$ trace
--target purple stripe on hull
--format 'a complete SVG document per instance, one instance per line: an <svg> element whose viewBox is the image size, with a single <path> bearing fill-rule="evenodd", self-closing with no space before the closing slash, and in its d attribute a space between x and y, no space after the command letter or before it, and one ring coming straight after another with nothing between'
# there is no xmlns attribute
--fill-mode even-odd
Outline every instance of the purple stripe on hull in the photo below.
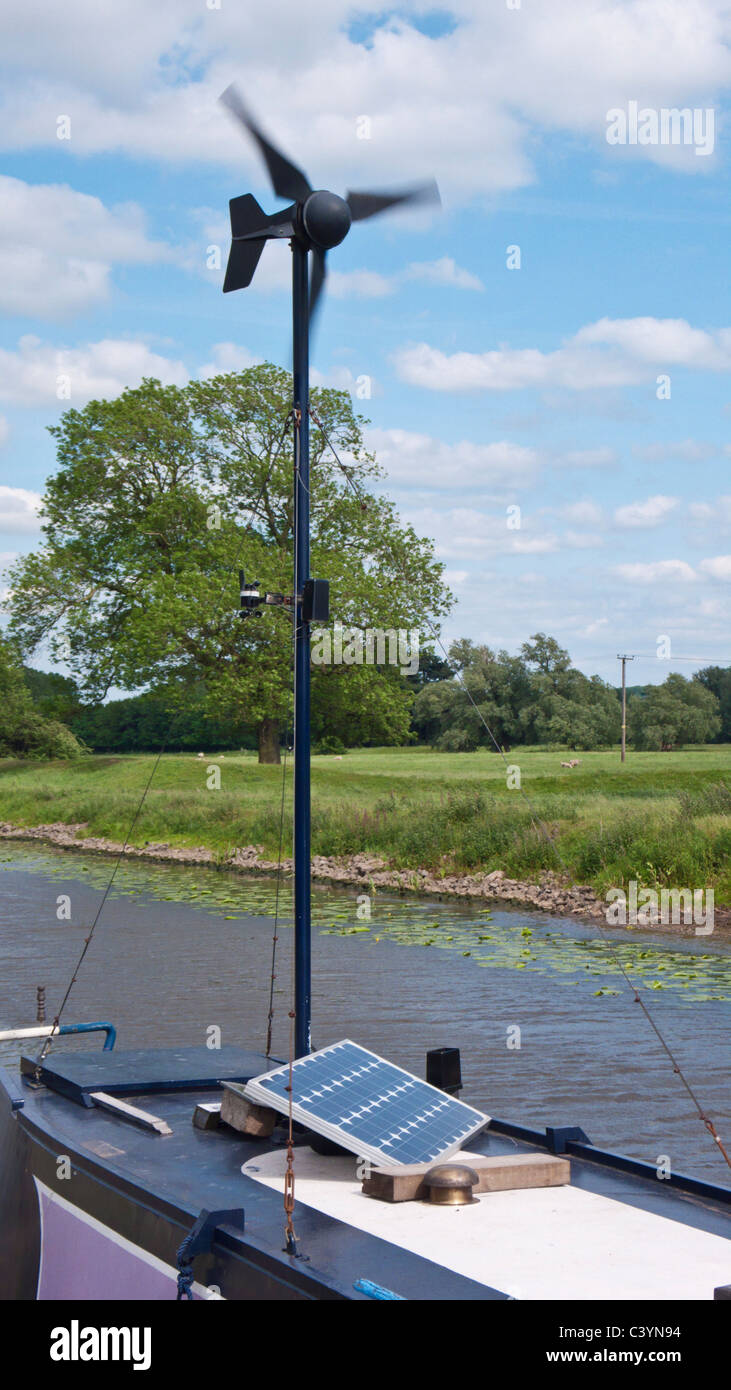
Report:
<svg viewBox="0 0 731 1390"><path fill-rule="evenodd" d="M177 1271L102 1224L36 1180L41 1218L41 1258L37 1296L38 1300L175 1300L177 1291ZM194 1298L202 1296L194 1287Z"/></svg>

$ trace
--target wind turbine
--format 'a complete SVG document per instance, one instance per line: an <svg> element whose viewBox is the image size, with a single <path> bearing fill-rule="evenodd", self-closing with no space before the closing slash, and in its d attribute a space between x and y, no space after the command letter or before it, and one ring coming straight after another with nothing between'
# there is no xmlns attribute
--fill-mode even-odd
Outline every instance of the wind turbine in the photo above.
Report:
<svg viewBox="0 0 731 1390"><path fill-rule="evenodd" d="M326 190L313 190L303 171L279 150L263 132L233 85L222 94L221 101L258 145L277 197L289 200L289 206L268 216L250 193L229 200L232 243L223 288L225 293L250 286L266 240L290 240L292 255L294 476L294 594L295 598L294 801L295 1058L311 1052L310 801L310 622L328 621L326 586L309 578L309 342L311 322L327 278L326 254L342 242L353 224L401 205L440 202L437 184L433 181L398 190L347 192L345 198Z"/></svg>

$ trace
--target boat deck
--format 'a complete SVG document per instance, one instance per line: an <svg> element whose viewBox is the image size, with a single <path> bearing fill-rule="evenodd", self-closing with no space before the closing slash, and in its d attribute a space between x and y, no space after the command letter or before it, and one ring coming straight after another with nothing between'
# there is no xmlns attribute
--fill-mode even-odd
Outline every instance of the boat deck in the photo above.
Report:
<svg viewBox="0 0 731 1390"><path fill-rule="evenodd" d="M728 1207L731 1192L707 1184L660 1181L649 1167L628 1161L629 1172L570 1132L553 1132L552 1141L572 1161L570 1186L484 1194L470 1207L442 1209L419 1202L388 1204L362 1194L351 1158L317 1156L300 1134L295 1156L297 1259L284 1252L283 1182L285 1133L280 1127L268 1141L248 1139L225 1126L202 1131L191 1124L195 1105L220 1099L219 1079L246 1080L268 1069L264 1057L235 1050L177 1049L169 1052L68 1054L52 1051L41 1088L4 1076L16 1121L34 1147L35 1198L48 1212L70 1209L114 1240L145 1248L174 1287L174 1251L201 1211L245 1211L245 1231L224 1221L211 1254L196 1265L200 1297L213 1284L225 1296L359 1298L358 1281L371 1281L406 1299L712 1299L715 1287L731 1283ZM545 1137L495 1120L467 1148L474 1153L545 1152L552 1144ZM55 1277L47 1266L43 1297L121 1297L118 1272L114 1288L105 1289L104 1262L95 1269L94 1292L69 1260ZM92 1089L116 1094L167 1121L169 1136L143 1129L93 1104ZM232 1257L243 1266L257 1265L261 1295L243 1295L225 1281ZM71 1178L58 1180L58 1155L70 1157ZM152 1211L160 1218L153 1228L141 1214Z"/></svg>
<svg viewBox="0 0 731 1390"><path fill-rule="evenodd" d="M608 1300L662 1299L703 1300L712 1297L714 1287L727 1283L731 1266L731 1244L721 1235L695 1228L615 1197L573 1185L484 1193L469 1207L439 1207L419 1200L392 1204L363 1197L352 1159L323 1157L306 1148L297 1154L297 1202L388 1240L481 1283L503 1289L514 1299ZM283 1191L285 1156L279 1152L259 1156L243 1166L243 1173L275 1191ZM450 1161L470 1163L467 1150ZM471 1150L485 1152L484 1144Z"/></svg>

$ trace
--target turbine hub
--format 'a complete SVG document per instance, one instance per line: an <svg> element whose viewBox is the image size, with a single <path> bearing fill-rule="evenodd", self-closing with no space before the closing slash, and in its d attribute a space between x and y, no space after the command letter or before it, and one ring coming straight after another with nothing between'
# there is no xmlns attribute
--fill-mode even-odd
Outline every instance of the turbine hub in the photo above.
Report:
<svg viewBox="0 0 731 1390"><path fill-rule="evenodd" d="M302 214L304 228L307 235L316 246L324 250L331 249L343 241L351 226L351 212L345 200L331 192L322 190L311 193L304 204Z"/></svg>

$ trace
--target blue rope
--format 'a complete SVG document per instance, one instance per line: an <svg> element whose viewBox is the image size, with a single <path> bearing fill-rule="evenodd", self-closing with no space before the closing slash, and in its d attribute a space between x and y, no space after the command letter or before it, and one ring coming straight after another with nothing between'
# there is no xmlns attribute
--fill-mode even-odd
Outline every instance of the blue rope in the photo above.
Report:
<svg viewBox="0 0 731 1390"><path fill-rule="evenodd" d="M391 1301L405 1301L402 1296L386 1288L366 1279L358 1279L353 1286L355 1290L374 1300Z"/></svg>
<svg viewBox="0 0 731 1390"><path fill-rule="evenodd" d="M177 1251L176 1258L178 1269L176 1302L185 1299L193 1301L192 1285L194 1281L193 1265L187 1258L191 1235L189 1234L181 1244Z"/></svg>

